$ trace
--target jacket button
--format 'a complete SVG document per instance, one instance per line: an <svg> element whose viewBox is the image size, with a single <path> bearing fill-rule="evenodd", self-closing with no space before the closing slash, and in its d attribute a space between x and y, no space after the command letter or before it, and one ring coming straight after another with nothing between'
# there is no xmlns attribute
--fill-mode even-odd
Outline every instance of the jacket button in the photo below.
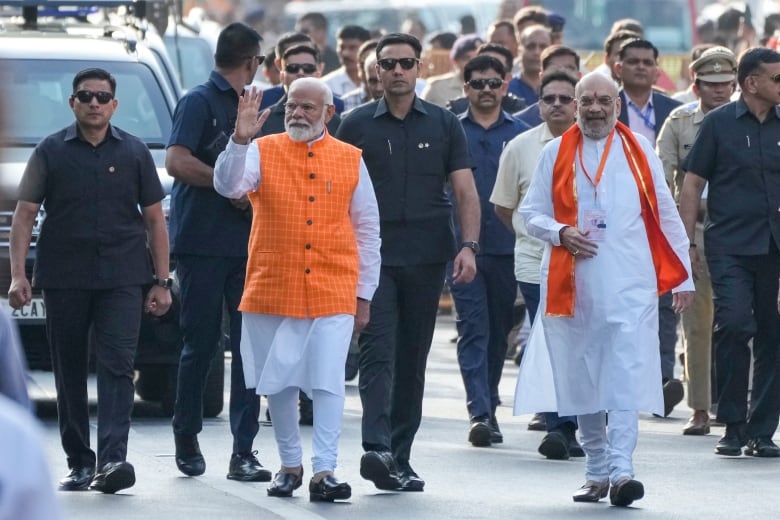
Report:
<svg viewBox="0 0 780 520"><path fill-rule="evenodd" d="M315 173L310 173L309 176L310 179L315 179L316 176Z"/></svg>
<svg viewBox="0 0 780 520"><path fill-rule="evenodd" d="M310 202L314 202L315 201L315 197L314 196L310 196L309 199Z"/></svg>
<svg viewBox="0 0 780 520"><path fill-rule="evenodd" d="M310 269L308 268L306 268L305 271L306 274L309 274L310 273Z"/></svg>
<svg viewBox="0 0 780 520"><path fill-rule="evenodd" d="M311 220L307 220L307 225L312 225L313 223L313 221Z"/></svg>
<svg viewBox="0 0 780 520"><path fill-rule="evenodd" d="M309 153L308 151L308 157L313 157L314 155L314 153L310 151Z"/></svg>
<svg viewBox="0 0 780 520"><path fill-rule="evenodd" d="M311 244L306 244L305 247L305 249L309 250L312 247Z"/></svg>

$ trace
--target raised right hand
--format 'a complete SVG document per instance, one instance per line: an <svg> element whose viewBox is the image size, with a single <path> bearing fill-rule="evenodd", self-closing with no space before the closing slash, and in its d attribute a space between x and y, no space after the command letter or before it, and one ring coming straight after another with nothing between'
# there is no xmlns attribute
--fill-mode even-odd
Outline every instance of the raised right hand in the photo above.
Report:
<svg viewBox="0 0 780 520"><path fill-rule="evenodd" d="M242 144L248 144L255 135L259 132L270 113L269 108L260 113L258 112L263 95L256 87L252 87L251 90L245 90L243 94L239 98L238 110L236 124L233 137L235 142Z"/></svg>

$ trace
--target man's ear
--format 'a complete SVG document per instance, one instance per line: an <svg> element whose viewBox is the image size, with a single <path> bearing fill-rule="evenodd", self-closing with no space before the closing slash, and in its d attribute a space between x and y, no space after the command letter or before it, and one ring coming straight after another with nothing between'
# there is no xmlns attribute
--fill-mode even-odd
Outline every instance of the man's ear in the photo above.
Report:
<svg viewBox="0 0 780 520"><path fill-rule="evenodd" d="M335 104L332 104L327 106L325 118L325 123L327 124L332 118L335 114Z"/></svg>

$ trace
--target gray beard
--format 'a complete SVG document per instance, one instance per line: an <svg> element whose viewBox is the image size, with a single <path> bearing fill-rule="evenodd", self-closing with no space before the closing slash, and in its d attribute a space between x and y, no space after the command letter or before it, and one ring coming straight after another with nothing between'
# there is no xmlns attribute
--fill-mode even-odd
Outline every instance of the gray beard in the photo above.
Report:
<svg viewBox="0 0 780 520"><path fill-rule="evenodd" d="M286 131L292 140L298 142L308 142L317 138L322 134L324 127L324 120L307 128L295 127L285 123Z"/></svg>

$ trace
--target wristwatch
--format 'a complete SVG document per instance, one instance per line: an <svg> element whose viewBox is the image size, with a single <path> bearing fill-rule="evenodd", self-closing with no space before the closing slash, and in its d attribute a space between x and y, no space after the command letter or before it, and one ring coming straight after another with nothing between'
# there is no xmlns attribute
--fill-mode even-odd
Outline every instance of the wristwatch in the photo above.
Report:
<svg viewBox="0 0 780 520"><path fill-rule="evenodd" d="M460 248L461 249L465 247L471 249L474 253L475 255L479 253L480 250L479 243L475 241L467 241L461 243Z"/></svg>
<svg viewBox="0 0 780 520"><path fill-rule="evenodd" d="M167 278L159 278L155 277L154 280L154 284L164 288L168 288L169 289L172 287L173 283L173 279L169 277Z"/></svg>

